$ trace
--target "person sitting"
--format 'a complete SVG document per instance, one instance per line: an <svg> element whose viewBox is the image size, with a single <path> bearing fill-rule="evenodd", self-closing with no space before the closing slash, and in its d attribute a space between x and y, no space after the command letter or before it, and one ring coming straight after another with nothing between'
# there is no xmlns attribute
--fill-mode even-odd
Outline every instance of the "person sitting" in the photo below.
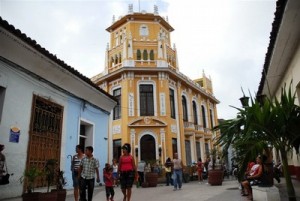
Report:
<svg viewBox="0 0 300 201"><path fill-rule="evenodd" d="M246 180L242 181L242 187L244 188L244 192L243 196L248 196L249 201L250 200L253 200L252 188L250 187L253 185L257 185L260 181L261 178L263 174L263 161L261 156L258 156L256 159L256 164L252 166L251 170L250 170L249 174L246 175Z"/></svg>

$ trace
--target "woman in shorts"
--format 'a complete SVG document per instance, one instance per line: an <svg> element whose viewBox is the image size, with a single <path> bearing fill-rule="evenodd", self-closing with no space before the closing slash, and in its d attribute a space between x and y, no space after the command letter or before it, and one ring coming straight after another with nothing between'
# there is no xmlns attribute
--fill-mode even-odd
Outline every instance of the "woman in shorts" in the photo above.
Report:
<svg viewBox="0 0 300 201"><path fill-rule="evenodd" d="M122 146L123 154L120 158L119 162L119 166L118 170L120 174L119 180L120 179L121 188L123 195L124 196L123 201L130 201L132 191L131 191L134 180L137 178L137 173L135 164L133 156L130 154L131 150L131 147L129 143L126 143Z"/></svg>

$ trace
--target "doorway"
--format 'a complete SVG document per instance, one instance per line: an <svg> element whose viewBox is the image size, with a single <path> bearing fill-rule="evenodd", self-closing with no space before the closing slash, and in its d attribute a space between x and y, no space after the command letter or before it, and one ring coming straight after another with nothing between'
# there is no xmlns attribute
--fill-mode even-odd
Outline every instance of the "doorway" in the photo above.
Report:
<svg viewBox="0 0 300 201"><path fill-rule="evenodd" d="M141 160L148 161L152 160L156 160L156 149L155 140L153 136L149 135L144 135L140 140L140 146Z"/></svg>

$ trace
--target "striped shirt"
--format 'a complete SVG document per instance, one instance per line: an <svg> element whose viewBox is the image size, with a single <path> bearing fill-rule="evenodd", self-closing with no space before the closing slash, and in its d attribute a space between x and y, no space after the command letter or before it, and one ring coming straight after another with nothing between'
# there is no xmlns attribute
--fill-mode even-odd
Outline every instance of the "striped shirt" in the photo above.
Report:
<svg viewBox="0 0 300 201"><path fill-rule="evenodd" d="M80 163L83 157L86 157L85 156L84 154L83 156L81 159L77 156L79 155L75 155L73 156L72 165L72 170L74 171L78 171L79 166L80 168Z"/></svg>
<svg viewBox="0 0 300 201"><path fill-rule="evenodd" d="M98 168L99 168L99 161L93 157L89 158L87 157L85 157L81 160L80 165L82 167L81 176L82 178L87 179L91 179L95 178L95 169Z"/></svg>

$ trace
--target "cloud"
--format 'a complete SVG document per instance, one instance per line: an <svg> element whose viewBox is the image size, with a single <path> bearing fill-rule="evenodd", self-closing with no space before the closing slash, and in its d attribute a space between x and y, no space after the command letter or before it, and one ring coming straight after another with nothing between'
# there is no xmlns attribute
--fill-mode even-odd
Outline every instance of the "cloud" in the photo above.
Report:
<svg viewBox="0 0 300 201"><path fill-rule="evenodd" d="M171 42L176 44L180 71L192 79L201 77L203 72L212 78L215 95L221 102L218 106L218 118L234 118L237 111L228 105L241 106L238 99L242 96L241 88L252 93L256 92L259 82L266 52L269 42L269 37L274 16L276 0L191 0L180 1L168 0L159 0L155 1L145 0L137 1L125 0L51 1L2 0L0 6L0 15L9 22L61 59L88 77L98 74L104 70L105 52L110 35L105 29L111 25L113 16L117 19L127 14L129 4L133 4L134 11L143 10L154 12L154 5L158 5L158 11L161 16L168 17L169 23L176 29L171 34Z"/></svg>

